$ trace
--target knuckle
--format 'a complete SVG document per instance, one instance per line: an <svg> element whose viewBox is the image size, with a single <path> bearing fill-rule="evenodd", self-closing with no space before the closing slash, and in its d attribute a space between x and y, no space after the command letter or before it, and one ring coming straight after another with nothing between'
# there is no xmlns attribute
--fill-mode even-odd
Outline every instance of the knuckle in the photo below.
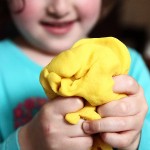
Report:
<svg viewBox="0 0 150 150"><path fill-rule="evenodd" d="M146 114L148 112L149 108L147 103L145 101L145 103L142 110L143 110L144 114Z"/></svg>
<svg viewBox="0 0 150 150"><path fill-rule="evenodd" d="M44 104L46 105L42 105L44 106L42 107L40 112L42 112L40 114L44 116L47 116L50 112L51 109L49 104Z"/></svg>
<svg viewBox="0 0 150 150"><path fill-rule="evenodd" d="M75 101L74 101L77 106L83 106L83 99L81 98L77 98L79 97L75 98Z"/></svg>
<svg viewBox="0 0 150 150"><path fill-rule="evenodd" d="M135 86L135 81L132 77L128 77L127 83L129 87L131 87Z"/></svg>
<svg viewBox="0 0 150 150"><path fill-rule="evenodd" d="M139 87L139 92L141 97L144 97L143 100L144 98L143 107L144 112L146 112L147 114L148 108L149 110L148 105L144 95L144 90L140 85Z"/></svg>
<svg viewBox="0 0 150 150"><path fill-rule="evenodd" d="M120 103L119 109L120 107L121 114L127 114L129 112L130 108L130 107L127 102L123 101Z"/></svg>
<svg viewBox="0 0 150 150"><path fill-rule="evenodd" d="M39 113L38 117L40 124L40 129L44 136L48 137L49 136L57 132L56 127L51 123L50 122L48 118L50 113L50 109L46 104L45 107L44 105L42 109L41 107L41 111Z"/></svg>
<svg viewBox="0 0 150 150"><path fill-rule="evenodd" d="M42 133L45 137L49 137L47 136L51 135L52 129L50 124L44 123L42 122L40 125L40 129Z"/></svg>
<svg viewBox="0 0 150 150"><path fill-rule="evenodd" d="M83 105L83 99L78 97L68 97L67 99L67 103L69 101L68 105L69 103L69 105L75 107L73 108L83 107L84 103Z"/></svg>
<svg viewBox="0 0 150 150"><path fill-rule="evenodd" d="M56 137L61 135L61 132L59 132L58 128L53 125L53 124L48 123L46 124L42 124L42 126L41 130L43 134L43 136L49 139L50 139L50 143L54 143L55 145L55 141L54 136L56 139Z"/></svg>

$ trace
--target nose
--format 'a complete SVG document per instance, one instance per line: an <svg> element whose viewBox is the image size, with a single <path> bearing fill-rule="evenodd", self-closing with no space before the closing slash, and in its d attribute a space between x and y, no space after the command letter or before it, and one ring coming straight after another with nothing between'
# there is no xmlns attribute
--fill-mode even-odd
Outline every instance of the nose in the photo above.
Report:
<svg viewBox="0 0 150 150"><path fill-rule="evenodd" d="M66 16L69 12L70 4L69 0L52 0L49 4L47 8L47 10L48 14L52 15L54 17L60 18Z"/></svg>

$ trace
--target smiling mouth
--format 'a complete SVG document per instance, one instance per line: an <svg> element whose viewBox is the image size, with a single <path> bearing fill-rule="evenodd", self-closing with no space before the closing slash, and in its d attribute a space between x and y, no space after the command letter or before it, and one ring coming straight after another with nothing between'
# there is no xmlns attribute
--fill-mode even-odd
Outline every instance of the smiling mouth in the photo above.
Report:
<svg viewBox="0 0 150 150"><path fill-rule="evenodd" d="M65 34L69 32L72 28L76 21L70 21L66 22L41 22L42 27L43 26L45 30L52 34L58 35L63 34Z"/></svg>
<svg viewBox="0 0 150 150"><path fill-rule="evenodd" d="M64 27L69 25L73 23L75 21L69 21L69 22L55 23L42 22L41 21L42 25L56 27Z"/></svg>

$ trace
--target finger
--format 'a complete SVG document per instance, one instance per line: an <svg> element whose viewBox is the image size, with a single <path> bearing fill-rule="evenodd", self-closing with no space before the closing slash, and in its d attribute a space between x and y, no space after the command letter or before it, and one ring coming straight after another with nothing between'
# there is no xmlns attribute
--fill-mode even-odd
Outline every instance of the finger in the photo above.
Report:
<svg viewBox="0 0 150 150"><path fill-rule="evenodd" d="M138 139L139 142L140 133L137 133L133 131L125 131L127 132L117 133L103 133L100 135L103 141L107 143L113 147L118 148L123 148L128 147L135 141L138 141L136 139ZM136 148L138 147L134 145L136 147L134 148L133 147L129 149L138 149ZM138 145L138 142L137 142L137 146Z"/></svg>
<svg viewBox="0 0 150 150"><path fill-rule="evenodd" d="M68 149L71 150L88 150L92 147L93 143L93 141L92 137L88 136L86 137L82 137L70 138L64 142L69 143L67 146L67 147L64 148L64 150Z"/></svg>
<svg viewBox="0 0 150 150"><path fill-rule="evenodd" d="M70 138L62 136L59 136L54 138L56 140L51 140L50 138L50 141L48 141L50 149L61 150L81 150L79 149L84 150L89 150L92 145L93 145L93 141L92 137L88 136L86 137L82 137Z"/></svg>
<svg viewBox="0 0 150 150"><path fill-rule="evenodd" d="M142 97L138 97L138 95L133 95L135 96L131 96L123 98L120 100L113 101L106 104L102 105L98 107L97 106L97 111L101 116L102 117L118 117L129 116L134 115L140 112L141 108L141 105L139 105L140 99Z"/></svg>
<svg viewBox="0 0 150 150"><path fill-rule="evenodd" d="M127 75L121 75L117 76L113 78L115 83L113 89L114 92L119 93L123 93L129 95L131 95L137 93L139 89L139 86L137 82L131 77Z"/></svg>
<svg viewBox="0 0 150 150"><path fill-rule="evenodd" d="M139 118L139 116L131 116L129 117L109 117L98 120L89 121L85 121L83 124L83 129L85 133L91 134L103 132L118 132L130 130L135 130L135 128L139 129L140 128L138 124L139 120L142 121Z"/></svg>
<svg viewBox="0 0 150 150"><path fill-rule="evenodd" d="M83 107L82 99L81 101L78 97L70 98L61 98L61 97L55 100L56 101L49 102L43 106L41 110L39 115L37 116L40 118L41 122L44 122L44 129L45 127L48 131L49 129L49 124L50 126L50 132L54 132L54 133L58 131L62 134L67 136L69 137L86 136L87 136L84 131L83 133L82 124L83 120L80 120L78 124L76 125L72 125L67 122L66 121L64 117L66 113L67 113L70 111L72 112L77 110Z"/></svg>
<svg viewBox="0 0 150 150"><path fill-rule="evenodd" d="M83 131L82 126L82 125L84 121L85 120L80 120L78 124L74 125L70 124L67 124L64 126L62 131L64 135L68 135L67 136L72 138L75 137L84 137L88 135Z"/></svg>
<svg viewBox="0 0 150 150"><path fill-rule="evenodd" d="M66 98L62 97L57 97L56 99L50 102L48 107L52 107L50 108L54 110L52 111L56 114L66 115L66 114L71 112L75 112L80 109L83 108L84 104L83 103L82 98L76 97L66 97L68 98L64 97Z"/></svg>

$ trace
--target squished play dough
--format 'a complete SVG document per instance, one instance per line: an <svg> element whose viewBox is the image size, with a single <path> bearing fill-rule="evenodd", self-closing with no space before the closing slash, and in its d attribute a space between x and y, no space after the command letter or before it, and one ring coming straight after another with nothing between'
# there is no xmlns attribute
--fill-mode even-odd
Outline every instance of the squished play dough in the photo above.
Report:
<svg viewBox="0 0 150 150"><path fill-rule="evenodd" d="M110 37L105 38L94 38L90 39L90 38L80 40L74 44L72 48L61 53L52 60L42 71L40 77L40 81L47 95L50 99L54 99L58 95L66 97L74 96L78 96L83 98L87 101L87 105L82 109L77 112L74 112L66 115L66 120L72 124L77 124L80 118L91 120L100 119L100 115L95 111L97 105L98 106L107 103L111 101L119 99L127 95L114 93L112 89L114 84L113 77L119 75L128 73L130 66L130 55L128 50L124 44L116 38ZM104 148L105 150L109 150L109 148Z"/></svg>

